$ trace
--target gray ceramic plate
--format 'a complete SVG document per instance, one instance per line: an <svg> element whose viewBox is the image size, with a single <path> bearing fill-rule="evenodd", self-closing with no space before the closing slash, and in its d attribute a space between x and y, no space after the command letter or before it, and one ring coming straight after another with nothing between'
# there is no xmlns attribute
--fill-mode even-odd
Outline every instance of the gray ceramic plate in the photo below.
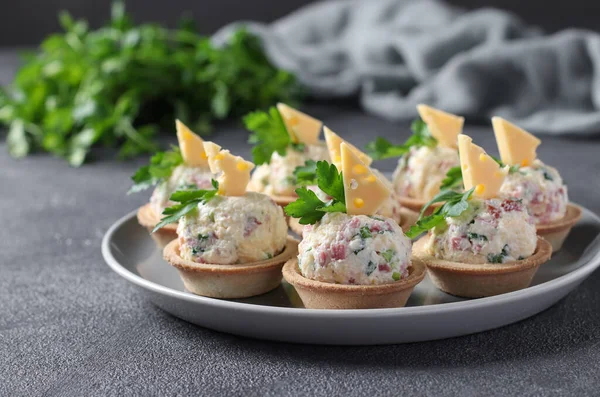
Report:
<svg viewBox="0 0 600 397"><path fill-rule="evenodd" d="M138 225L134 212L117 221L108 231L102 242L103 256L113 270L140 289L154 304L177 317L198 325L216 330L244 336L280 341L321 344L358 345L402 343L446 338L484 331L512 323L536 314L554 304L575 288L600 265L600 218L584 208L582 219L573 229L562 250L539 269L530 288L493 297L469 300L454 297L437 290L427 278L416 287L405 308L360 310L316 310L304 309L300 300L292 287L284 282L279 288L262 296L237 300L222 300L203 297L186 292L176 270L163 260L161 253L146 230Z"/></svg>

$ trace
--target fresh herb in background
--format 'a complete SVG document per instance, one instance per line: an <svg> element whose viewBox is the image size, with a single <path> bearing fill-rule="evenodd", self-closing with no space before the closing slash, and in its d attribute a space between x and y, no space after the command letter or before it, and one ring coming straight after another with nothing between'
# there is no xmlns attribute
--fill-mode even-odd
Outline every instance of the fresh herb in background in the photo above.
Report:
<svg viewBox="0 0 600 397"><path fill-rule="evenodd" d="M286 154L287 148L292 142L281 116L276 107L271 107L268 112L260 111L255 111L246 115L243 120L245 127L252 132L249 138L249 142L255 145L252 150L253 162L258 165L269 163L271 158L272 154L276 152L282 156Z"/></svg>
<svg viewBox="0 0 600 397"><path fill-rule="evenodd" d="M380 160L389 158L400 157L406 154L412 146L419 147L423 146L432 147L437 146L437 141L431 134L426 124L420 119L416 119L411 125L411 129L413 133L403 145L394 145L384 138L379 137L374 141L367 144L366 149L367 154L376 160Z"/></svg>
<svg viewBox="0 0 600 397"><path fill-rule="evenodd" d="M7 146L13 157L23 157L34 151L45 151L65 158L73 167L82 164L92 146L120 147L119 157L124 158L158 150L154 137L159 127L170 128L173 119L178 118L198 132L207 132L216 120L244 114L255 108L266 107L278 101L292 101L298 95L298 86L290 73L276 68L268 61L257 38L243 30L237 31L225 47L215 48L208 37L198 35L189 22L174 31L155 24L133 25L121 2L115 2L112 8L112 18L108 25L97 30L90 30L86 21L75 21L66 11L60 14L60 22L65 31L45 39L38 52L27 56L11 87L0 92L0 124L8 125Z"/></svg>
<svg viewBox="0 0 600 397"><path fill-rule="evenodd" d="M471 198L474 188L463 193L459 193L449 190L444 190L439 193L429 202L422 208L418 221L409 230L406 234L409 238L414 238L427 231L435 227L440 226L446 223L445 217L459 217L469 206L468 200ZM430 216L424 216L425 211L434 203L445 202L442 206L437 208Z"/></svg>
<svg viewBox="0 0 600 397"><path fill-rule="evenodd" d="M172 201L179 203L164 210L162 214L165 215L152 231L153 233L167 225L177 221L181 218L197 208L198 204L207 202L216 196L219 186L218 182L213 179L212 182L213 190L187 190L177 191L172 194L169 199Z"/></svg>
<svg viewBox="0 0 600 397"><path fill-rule="evenodd" d="M333 199L328 202L324 202L319 199L315 192L306 188L299 188L295 190L299 198L294 202L289 204L284 208L287 215L299 219L299 224L313 224L321 220L326 212L346 212L344 186L342 173L338 171L336 166L325 161L319 161L316 165L317 184L319 188Z"/></svg>
<svg viewBox="0 0 600 397"><path fill-rule="evenodd" d="M159 152L152 156L149 165L139 168L132 177L134 184L130 189L128 193L135 193L149 188L169 178L175 168L184 163L183 158L178 147L174 146L171 151Z"/></svg>
<svg viewBox="0 0 600 397"><path fill-rule="evenodd" d="M307 160L303 166L296 167L293 173L296 185L302 186L317 185L317 162L313 160Z"/></svg>

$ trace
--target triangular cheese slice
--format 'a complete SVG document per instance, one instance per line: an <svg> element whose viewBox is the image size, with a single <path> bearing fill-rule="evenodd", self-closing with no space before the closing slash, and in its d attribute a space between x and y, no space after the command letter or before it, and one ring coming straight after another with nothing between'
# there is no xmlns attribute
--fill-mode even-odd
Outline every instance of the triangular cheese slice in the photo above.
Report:
<svg viewBox="0 0 600 397"><path fill-rule="evenodd" d="M180 121L176 119L176 128L179 147L181 151L184 162L186 164L193 167L201 167L208 168L208 163L207 156L204 149L203 143L204 143L203 139L194 133L184 124Z"/></svg>
<svg viewBox="0 0 600 397"><path fill-rule="evenodd" d="M536 149L541 144L541 140L517 126L500 117L492 117L492 123L501 159L504 164L512 166L514 165L525 166L531 165L536 158Z"/></svg>
<svg viewBox="0 0 600 397"><path fill-rule="evenodd" d="M294 143L301 143L311 145L318 144L322 122L304 113L292 108L287 105L282 103L278 103L277 108L282 117L283 120L290 137Z"/></svg>
<svg viewBox="0 0 600 397"><path fill-rule="evenodd" d="M444 147L455 148L457 147L457 136L462 133L464 121L464 117L457 116L431 107L423 104L421 104L416 106L421 118L427 125L432 136L437 140L439 145Z"/></svg>
<svg viewBox="0 0 600 397"><path fill-rule="evenodd" d="M472 139L466 135L460 134L458 137L458 146L463 180L465 191L475 187L473 195L480 198L487 199L496 197L503 183L508 172L508 166L501 168L499 164L480 147L472 143Z"/></svg>
<svg viewBox="0 0 600 397"><path fill-rule="evenodd" d="M219 186L219 194L227 196L243 196L246 192L246 188L250 179L250 171L256 166L252 163L245 160L241 157L232 155L228 150L222 150L220 146L212 142L204 142L204 148L207 155L211 172L215 174L222 173L218 178Z"/></svg>
<svg viewBox="0 0 600 397"><path fill-rule="evenodd" d="M342 143L346 143L350 148L360 159L365 165L370 166L372 162L372 158L367 155L361 151L353 145L342 139L342 138L325 126L324 129L324 133L326 142L330 155L332 163L339 169L341 169L341 151L340 147Z"/></svg>
<svg viewBox="0 0 600 397"><path fill-rule="evenodd" d="M341 143L341 157L346 206L348 215L374 215L384 202L390 198L391 193L391 189L374 174L366 164L364 164L347 143Z"/></svg>

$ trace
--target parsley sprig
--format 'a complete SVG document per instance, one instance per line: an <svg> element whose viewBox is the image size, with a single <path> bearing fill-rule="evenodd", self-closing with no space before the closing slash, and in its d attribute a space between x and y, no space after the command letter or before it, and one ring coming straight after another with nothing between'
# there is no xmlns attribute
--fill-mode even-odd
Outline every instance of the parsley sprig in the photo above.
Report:
<svg viewBox="0 0 600 397"><path fill-rule="evenodd" d="M166 128L177 117L195 131L208 132L216 121L244 114L258 107L266 107L277 101L292 101L298 97L299 87L293 75L274 66L267 58L259 39L244 29L237 30L224 45L213 45L210 37L199 35L190 20L183 20L178 28L171 29L155 24L136 25L125 11L124 1L117 1L113 4L111 21L98 29L91 29L85 20L75 20L65 11L59 17L64 32L48 36L35 53L27 55L11 86L4 90L0 89L0 124L8 126L7 147L13 157L22 157L37 151L45 151L64 158L73 166L81 166L93 146L120 147L119 156L123 158L156 151L158 147L155 137L160 127Z"/></svg>
<svg viewBox="0 0 600 397"><path fill-rule="evenodd" d="M462 187L463 180L462 177L462 171L460 166L456 166L449 169L445 177L442 181L440 188L442 190L450 189L453 190ZM520 167L519 165L514 165L509 167L509 174L511 174L519 171ZM505 167L505 164L499 159L493 156L491 156L501 167Z"/></svg>
<svg viewBox="0 0 600 397"><path fill-rule="evenodd" d="M287 215L299 219L299 224L313 224L321 220L325 213L330 212L346 212L344 185L342 173L338 171L336 166L325 161L318 161L316 165L317 186L325 193L333 199L325 203L311 190L304 187L296 189L296 193L299 197L295 202L291 203L284 208Z"/></svg>
<svg viewBox="0 0 600 397"><path fill-rule="evenodd" d="M420 119L416 119L411 125L411 129L413 133L403 145L395 145L384 138L379 137L374 141L367 144L366 149L367 154L376 160L398 157L405 155L413 146L418 147L424 146L433 147L437 145L437 141L431 134L425 122Z"/></svg>
<svg viewBox="0 0 600 397"><path fill-rule="evenodd" d="M303 166L296 167L293 173L295 180L295 184L301 186L317 185L317 162L313 160L307 160Z"/></svg>
<svg viewBox="0 0 600 397"><path fill-rule="evenodd" d="M281 115L276 107L270 107L268 112L262 111L255 111L246 115L243 119L246 128L252 132L249 138L248 142L255 145L252 151L253 161L256 165L267 164L270 162L272 154L276 152L283 157L287 152L288 146L299 151L304 151L304 145L293 143Z"/></svg>
<svg viewBox="0 0 600 397"><path fill-rule="evenodd" d="M213 190L183 190L174 192L169 199L172 201L179 203L165 209L162 214L165 215L155 227L152 232L154 232L167 225L177 221L181 218L197 208L198 204L207 202L214 198L218 191L219 185L217 181L213 179L212 182Z"/></svg>
<svg viewBox="0 0 600 397"><path fill-rule="evenodd" d="M461 194L451 190L444 190L439 193L422 208L418 221L409 230L406 234L409 238L414 238L427 231L435 227L445 224L447 217L459 217L469 206L469 200L473 194L474 188L473 188ZM424 216L425 211L432 205L440 202L445 202L442 206L437 208L431 215Z"/></svg>
<svg viewBox="0 0 600 397"><path fill-rule="evenodd" d="M139 168L131 178L135 184L130 189L128 194L145 190L169 178L175 168L184 162L179 147L173 146L170 151L159 152L152 156L150 160L150 164Z"/></svg>

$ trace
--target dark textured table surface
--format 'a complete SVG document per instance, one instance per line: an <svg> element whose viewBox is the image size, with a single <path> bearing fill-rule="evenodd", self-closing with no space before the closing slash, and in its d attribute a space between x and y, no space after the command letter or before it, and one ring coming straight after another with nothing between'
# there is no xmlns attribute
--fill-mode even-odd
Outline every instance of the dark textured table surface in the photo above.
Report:
<svg viewBox="0 0 600 397"><path fill-rule="evenodd" d="M147 201L147 194L126 196L130 175L145 159L128 162L114 161L112 152L99 153L95 161L78 169L69 168L62 160L39 154L17 161L10 158L2 142L0 153L0 396L35 395L79 396L136 394L141 395L406 395L598 395L600 387L600 271L594 274L572 293L550 309L530 319L497 330L454 339L404 345L369 347L330 347L294 345L247 339L196 327L157 309L108 268L101 257L100 242L104 232L115 220ZM571 198L600 214L600 140L588 141L546 137L539 151L540 158L558 167L568 184ZM363 115L354 105L311 105L309 112L326 121L327 125L360 146L380 133L400 143L407 135L407 128ZM246 133L236 126L221 127L213 140L246 157L250 149L245 143ZM466 127L466 132L490 151L494 150L493 134L488 127ZM0 53L0 83L9 81L15 66L13 54ZM394 165L390 160L377 165L384 170L391 170Z"/></svg>

